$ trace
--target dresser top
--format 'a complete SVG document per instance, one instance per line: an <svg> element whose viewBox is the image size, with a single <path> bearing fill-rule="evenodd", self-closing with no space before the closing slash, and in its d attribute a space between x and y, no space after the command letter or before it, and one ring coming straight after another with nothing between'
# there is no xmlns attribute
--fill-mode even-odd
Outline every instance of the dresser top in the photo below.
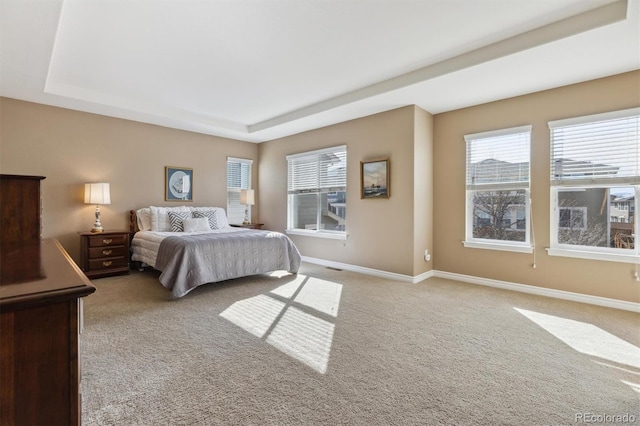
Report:
<svg viewBox="0 0 640 426"><path fill-rule="evenodd" d="M13 247L3 246L0 250L0 307L15 306L26 304L31 304L58 299L64 299L82 297L94 292L95 288L62 247L56 239L45 239L34 243Z"/></svg>
<svg viewBox="0 0 640 426"><path fill-rule="evenodd" d="M4 174L0 174L0 179L23 179L42 180L47 178L43 176L18 175Z"/></svg>

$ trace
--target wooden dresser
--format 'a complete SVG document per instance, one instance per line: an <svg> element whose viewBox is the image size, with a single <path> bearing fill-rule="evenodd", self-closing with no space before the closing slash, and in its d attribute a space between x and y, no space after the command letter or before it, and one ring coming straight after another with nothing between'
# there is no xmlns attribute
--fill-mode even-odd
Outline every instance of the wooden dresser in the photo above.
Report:
<svg viewBox="0 0 640 426"><path fill-rule="evenodd" d="M2 235L0 249L0 425L81 425L81 414L79 336L82 306L80 298L94 292L95 288L55 239L40 240L40 177L23 177L0 175L0 218ZM22 191L13 191L23 183L29 188ZM22 213L20 218L7 218L7 214ZM30 227L23 232L15 230L14 226L19 228L25 226ZM33 224L33 217L37 217L37 223ZM35 181L37 190L32 188Z"/></svg>
<svg viewBox="0 0 640 426"><path fill-rule="evenodd" d="M24 243L34 242L41 239L41 182L45 177L37 176L9 175L1 174L0 179L0 247L9 246Z"/></svg>

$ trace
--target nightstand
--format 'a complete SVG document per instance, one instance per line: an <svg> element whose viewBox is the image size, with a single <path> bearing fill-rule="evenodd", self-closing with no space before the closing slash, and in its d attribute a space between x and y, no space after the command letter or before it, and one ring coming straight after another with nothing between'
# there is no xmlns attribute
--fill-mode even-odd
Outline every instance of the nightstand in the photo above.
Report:
<svg viewBox="0 0 640 426"><path fill-rule="evenodd" d="M239 227L251 229L261 229L264 224L262 223L252 223L248 224L229 224L233 227Z"/></svg>
<svg viewBox="0 0 640 426"><path fill-rule="evenodd" d="M129 273L129 240L130 232L122 230L116 230L99 233L80 232L81 240L81 268L89 279Z"/></svg>

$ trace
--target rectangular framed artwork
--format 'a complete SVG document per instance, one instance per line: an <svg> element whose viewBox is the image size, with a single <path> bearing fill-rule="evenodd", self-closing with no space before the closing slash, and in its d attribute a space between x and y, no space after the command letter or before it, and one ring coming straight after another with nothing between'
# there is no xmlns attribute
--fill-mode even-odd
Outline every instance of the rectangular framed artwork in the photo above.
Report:
<svg viewBox="0 0 640 426"><path fill-rule="evenodd" d="M372 198L390 198L390 166L388 157L383 159L381 159L366 161L361 161L361 199Z"/></svg>
<svg viewBox="0 0 640 426"><path fill-rule="evenodd" d="M165 169L165 201L193 201L193 170L189 168L166 166Z"/></svg>

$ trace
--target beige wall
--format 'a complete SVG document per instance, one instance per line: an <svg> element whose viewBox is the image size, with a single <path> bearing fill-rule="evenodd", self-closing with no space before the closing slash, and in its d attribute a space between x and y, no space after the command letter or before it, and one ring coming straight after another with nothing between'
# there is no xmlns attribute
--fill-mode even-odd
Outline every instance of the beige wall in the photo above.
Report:
<svg viewBox="0 0 640 426"><path fill-rule="evenodd" d="M640 302L640 284L633 279L634 265L621 263L548 256L545 249L550 243L550 194L549 185L550 163L549 121L640 106L640 72L636 71L615 76L437 115L434 118L434 239L434 269L444 271L636 302ZM532 268L533 255L480 249L464 248L461 243L465 236L465 134L517 126L532 124L531 188L533 216L536 244L537 268Z"/></svg>
<svg viewBox="0 0 640 426"><path fill-rule="evenodd" d="M93 224L95 207L83 204L84 182L107 181L111 186L112 204L101 207L103 226L107 229L128 229L128 210L151 205L181 205L164 201L164 183L165 165L192 168L194 175L192 206L226 206L226 156L253 159L256 164L258 149L256 144L237 141L91 114L4 98L0 98L0 172L4 174L46 175L42 184L43 206L43 237L56 237L77 262L79 258L79 238L76 232L89 230ZM259 177L255 167L253 177L255 186ZM254 206L253 217L258 218L258 206Z"/></svg>
<svg viewBox="0 0 640 426"><path fill-rule="evenodd" d="M271 229L284 231L286 227L287 205L287 172L286 155L339 145L347 144L347 227L348 239L344 241L296 235L291 236L303 255L322 259L411 276L417 271L424 272L428 266L422 257L429 237L422 234L429 233L431 221L428 202L421 199L423 194L428 199L431 172L428 166L417 171L414 161L418 158L424 159L426 164L430 157L431 131L431 115L413 106L409 106L391 111L259 144L259 151L261 220ZM387 199L360 199L360 161L386 157L390 158L391 182L391 197ZM416 220L414 213L415 198L418 193L422 195L418 201L420 217ZM416 252L420 253L420 266L415 266ZM415 230L419 231L418 242L414 243ZM416 177L420 177L421 182L416 183Z"/></svg>
<svg viewBox="0 0 640 426"><path fill-rule="evenodd" d="M58 238L76 260L79 256L79 232L92 226L94 207L82 204L83 182L110 181L113 204L101 208L106 228L126 228L128 210L148 205L175 205L164 201L164 167L168 165L194 168L194 205L226 205L226 156L254 159L253 185L258 189L252 220L264 222L269 229L284 231L286 226L287 155L346 143L348 155L347 241L292 236L303 255L415 277L432 269L636 302L640 302L640 284L633 280L634 265L548 256L544 248L549 246L549 136L547 121L632 107L640 105L640 71L597 80L433 116L417 107L410 106L260 144L247 143L9 99L0 98L0 173L46 175L43 185L43 236ZM463 248L465 197L465 134L516 126L532 124L532 194L536 243L537 269L532 269L532 255ZM389 156L391 163L391 199L360 200L360 161ZM422 260L425 248L433 254L431 263Z"/></svg>

